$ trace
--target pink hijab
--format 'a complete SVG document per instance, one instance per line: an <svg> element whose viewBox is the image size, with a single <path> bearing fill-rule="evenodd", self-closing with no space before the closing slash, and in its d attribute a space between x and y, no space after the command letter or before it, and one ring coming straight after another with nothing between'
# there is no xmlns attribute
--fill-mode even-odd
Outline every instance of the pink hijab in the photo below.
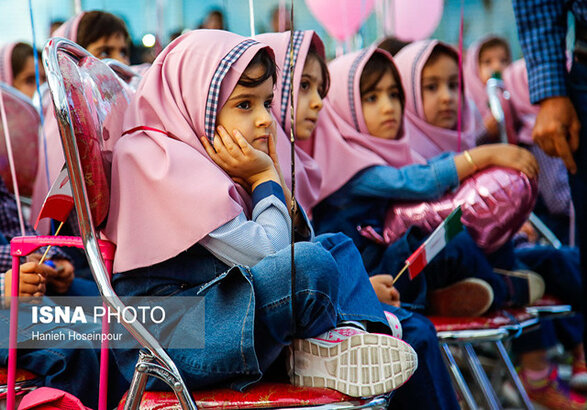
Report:
<svg viewBox="0 0 587 410"><path fill-rule="evenodd" d="M512 102L517 119L521 122L521 126L518 132L518 140L523 143L529 145L533 145L532 132L539 109L539 105L534 105L530 102L528 86L528 80L525 59L520 59L510 65L503 73L503 78L506 88L509 92L511 97L510 101Z"/></svg>
<svg viewBox="0 0 587 410"><path fill-rule="evenodd" d="M399 51L395 58L399 70L402 77L406 95L406 105L405 114L407 119L406 126L414 150L427 159L431 158L447 151L457 151L458 143L458 134L457 130L444 129L430 124L425 120L421 88L421 78L424 67L435 47L439 44L452 47L437 40L424 40L409 44ZM463 105L462 114L461 151L474 147L477 136L485 131L481 117L471 100L466 99Z"/></svg>
<svg viewBox="0 0 587 410"><path fill-rule="evenodd" d="M12 86L13 81L12 64L12 55L14 48L18 43L17 42L13 42L3 45L0 49L0 81L9 85Z"/></svg>
<svg viewBox="0 0 587 410"><path fill-rule="evenodd" d="M465 88L467 97L473 100L483 119L485 119L492 116L485 84L481 80L479 76L479 54L483 45L489 41L497 39L503 40L500 36L489 35L482 38L470 46L467 52L463 69L463 76L465 83ZM506 128L508 139L511 143L516 143L518 139L514 124L514 114L511 99L500 98L506 121Z"/></svg>
<svg viewBox="0 0 587 410"><path fill-rule="evenodd" d="M323 173L323 178L320 195L320 201L339 189L361 170L374 165L385 165L400 167L417 162L424 162L421 157L411 150L408 136L401 127L397 140L387 140L371 136L368 132L362 112L360 89L360 79L363 68L374 53L382 53L394 65L393 59L389 53L374 47L365 49L339 57L330 63L331 87L319 117L317 127L312 138L302 146L318 163Z"/></svg>
<svg viewBox="0 0 587 410"><path fill-rule="evenodd" d="M272 110L278 124L277 150L283 174L287 184L291 186L291 175L290 171L291 161L290 134L291 130L290 87L290 31L281 33L268 33L259 35L255 38L270 46L274 51L278 68L278 76L274 91L274 98ZM297 145L295 149L296 165L296 198L303 208L309 211L318 201L321 181L321 172L316 162ZM324 58L324 46L318 35L313 31L294 31L294 90L298 90L306 58L312 44ZM297 91L294 95L294 113L297 106Z"/></svg>
<svg viewBox="0 0 587 410"><path fill-rule="evenodd" d="M114 147L113 156L111 200L109 219L105 230L106 236L118 245L113 271L121 272L162 262L179 254L242 212L250 213L250 196L209 158L198 137L204 136L213 139L217 113L230 95L241 75L254 55L265 46L257 42L226 31L208 30L196 30L180 37L169 45L157 58L145 75L125 115L123 127L126 131Z"/></svg>
<svg viewBox="0 0 587 410"><path fill-rule="evenodd" d="M48 194L50 185L54 182L60 172L65 160L61 143L59 130L54 110L53 104L51 102L46 109L45 114L44 133L46 140L46 157L45 152L44 143L40 144L39 157L39 164L33 190L30 223L34 224L41 209L46 196ZM85 14L86 13L82 12L68 20L53 33L53 37L61 37L76 42L79 24ZM50 219L44 219L38 222L37 232L43 235L50 234Z"/></svg>
<svg viewBox="0 0 587 410"><path fill-rule="evenodd" d="M78 30L80 22L86 13L82 12L77 15L72 17L62 24L58 29L53 32L53 37L60 37L68 39L74 42L77 42L77 38Z"/></svg>

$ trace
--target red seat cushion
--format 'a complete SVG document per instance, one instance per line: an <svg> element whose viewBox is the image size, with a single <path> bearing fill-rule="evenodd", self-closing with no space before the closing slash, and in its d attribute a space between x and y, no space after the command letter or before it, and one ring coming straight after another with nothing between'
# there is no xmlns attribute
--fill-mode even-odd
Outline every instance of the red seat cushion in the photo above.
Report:
<svg viewBox="0 0 587 410"><path fill-rule="evenodd" d="M199 409L240 409L320 405L348 401L358 401L334 390L323 388L297 387L289 384L279 383L260 383L247 390L243 393L229 389L219 389L193 392L192 395ZM153 410L176 409L178 404L175 394L171 392L146 392L143 396L140 408ZM118 409L123 410L126 396L120 402Z"/></svg>
<svg viewBox="0 0 587 410"><path fill-rule="evenodd" d="M31 380L38 378L38 376L26 370L18 369L17 368L16 375L16 382L20 382L24 381ZM8 374L7 368L3 367L0 367L0 385L6 385L7 383L7 372Z"/></svg>
<svg viewBox="0 0 587 410"><path fill-rule="evenodd" d="M446 317L430 316L428 317L432 322L438 332L447 331L486 329L494 329L506 326L510 326L523 321L528 320L534 317L533 315L528 313L522 309L513 309L506 311L498 311L479 317Z"/></svg>

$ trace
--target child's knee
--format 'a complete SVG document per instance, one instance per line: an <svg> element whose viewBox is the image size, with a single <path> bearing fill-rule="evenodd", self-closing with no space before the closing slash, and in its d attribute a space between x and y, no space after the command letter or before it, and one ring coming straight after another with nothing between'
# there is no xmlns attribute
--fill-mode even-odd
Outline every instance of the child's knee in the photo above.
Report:
<svg viewBox="0 0 587 410"><path fill-rule="evenodd" d="M338 276L339 274L336 263L331 254L318 243L306 242L300 242L295 245L296 247L295 255L296 259L296 282L299 286L320 291L330 294L338 288Z"/></svg>

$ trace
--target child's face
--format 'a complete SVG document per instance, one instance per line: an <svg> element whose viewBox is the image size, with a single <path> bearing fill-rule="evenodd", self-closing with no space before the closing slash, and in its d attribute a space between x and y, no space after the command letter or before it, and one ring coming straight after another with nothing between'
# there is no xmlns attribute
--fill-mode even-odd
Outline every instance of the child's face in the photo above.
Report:
<svg viewBox="0 0 587 410"><path fill-rule="evenodd" d="M102 37L87 46L87 51L99 59L111 58L127 65L130 63L128 52L128 45L122 33L116 33L108 37Z"/></svg>
<svg viewBox="0 0 587 410"><path fill-rule="evenodd" d="M489 80L494 72L503 72L509 63L509 59L507 51L503 46L495 46L486 49L479 55L479 76L484 85Z"/></svg>
<svg viewBox="0 0 587 410"><path fill-rule="evenodd" d="M321 67L319 61L313 57L308 57L305 63L298 92L297 101L295 125L296 138L300 140L306 140L310 138L316 126L319 112L323 106L321 94L323 87L323 81Z"/></svg>
<svg viewBox="0 0 587 410"><path fill-rule="evenodd" d="M422 72L422 96L425 120L432 125L443 128L450 129L455 129L457 124L458 114L457 110L459 87L458 76L458 67L453 58L443 54L439 56L433 64L426 65Z"/></svg>
<svg viewBox="0 0 587 410"><path fill-rule="evenodd" d="M235 130L238 130L253 147L268 154L269 152L269 136L275 134L275 128L273 125L273 119L271 115L271 106L273 98L273 80L269 78L256 87L247 87L237 84L230 96L218 114L217 119L217 125L222 125L231 136ZM244 72L251 78L257 78L263 75L264 71L264 67L257 65Z"/></svg>
<svg viewBox="0 0 587 410"><path fill-rule="evenodd" d="M392 74L391 71L387 71L377 83L374 88L370 90L362 96L362 111L369 134L378 138L387 139L396 139L401 125L402 115L402 108L400 98L399 86Z"/></svg>
<svg viewBox="0 0 587 410"><path fill-rule="evenodd" d="M16 75L13 80L13 87L20 91L24 94L31 98L34 96L36 89L35 67L34 62L34 58L35 57L31 56L27 58L23 68L21 72ZM39 68L40 82L42 85L45 81L45 74L44 69L42 64L39 64Z"/></svg>

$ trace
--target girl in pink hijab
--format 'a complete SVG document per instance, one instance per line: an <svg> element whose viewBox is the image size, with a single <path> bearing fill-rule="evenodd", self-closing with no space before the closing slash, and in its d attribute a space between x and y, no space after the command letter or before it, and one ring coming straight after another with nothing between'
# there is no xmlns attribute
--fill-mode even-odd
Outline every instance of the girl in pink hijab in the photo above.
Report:
<svg viewBox="0 0 587 410"><path fill-rule="evenodd" d="M486 87L487 81L494 75L502 76L505 70L511 63L511 54L509 45L505 39L494 35L488 35L473 43L467 51L463 69L463 75L467 97L473 100L482 117L486 134L479 139L493 142L499 141L500 134L499 126L491 112ZM517 143L518 138L511 99L499 98L504 112L507 136L510 143Z"/></svg>
<svg viewBox="0 0 587 410"><path fill-rule="evenodd" d="M463 102L461 132L457 131L458 121L458 104L459 94L464 95L458 88L458 53L450 46L436 40L423 40L408 45L397 54L396 59L406 90L406 110L407 126L413 148L427 159L444 152L453 152L466 151L476 168L481 169L491 165L502 166L520 170L532 178L538 171L537 163L528 151L512 145L502 144L490 144L474 150L469 150L475 146L476 137L484 130L477 111L471 100L465 98Z"/></svg>
<svg viewBox="0 0 587 410"><path fill-rule="evenodd" d="M289 32L261 34L258 39L271 46L275 53L280 75L277 80L275 94L282 104L273 104L272 109L276 117L280 119L288 133L291 129L291 113L289 101L291 87L294 91L294 117L296 144L307 147L311 147L318 118L322 115L323 99L329 89L330 79L328 68L325 62L322 42L313 31L298 31L293 33L294 55L294 74L293 85L289 84L289 53L291 45ZM450 377L443 363L437 342L437 336L428 319L422 316L399 308L399 294L396 289L389 285L388 281L382 282L377 279L388 279L390 275L378 275L370 278L379 299L382 303L386 304L385 311L393 314L399 319L403 332L402 338L416 350L419 358L419 367L408 383L393 395L391 406L402 408L411 407L433 409L441 409L458 408L458 404L451 385ZM425 395L420 394L423 385L430 386ZM297 180L297 189L304 189L299 185L304 182ZM352 263L363 264L362 260L358 258Z"/></svg>
<svg viewBox="0 0 587 410"><path fill-rule="evenodd" d="M20 42L18 43L10 43L6 44L0 48L0 82L10 85L31 99L36 91L36 84L34 58L34 50L29 44ZM41 84L45 82L45 73L42 65L39 66Z"/></svg>
<svg viewBox="0 0 587 410"><path fill-rule="evenodd" d="M263 44L226 31L197 30L176 39L160 54L144 77L125 116L123 135L113 149L111 211L105 232L117 245L113 283L118 295L153 295L202 296L206 304L186 306L186 311L172 313L170 335L157 328L151 330L163 341L200 340L205 331L205 346L200 349L173 349L169 351L191 389L220 384L242 389L258 380L283 349L293 342L296 363L289 377L296 385L331 386L351 396L369 395L398 388L416 370L416 356L409 344L389 336L369 334L375 344L367 346L364 326L388 325L362 265L347 263L359 254L337 234L314 242L312 231L302 211L290 218L291 195L281 173L275 142L275 126L271 112L276 69L272 51ZM381 376L351 384L344 373L327 374L327 361L310 351L328 350L328 366L338 366L345 359L335 351L341 343L354 346L358 354L377 351L369 373ZM293 222L298 241L295 246L296 282L295 312L290 311L290 242ZM137 352L116 350L115 355L124 375L130 380ZM389 362L380 355L393 353L400 359ZM384 376L389 368L393 376Z"/></svg>

